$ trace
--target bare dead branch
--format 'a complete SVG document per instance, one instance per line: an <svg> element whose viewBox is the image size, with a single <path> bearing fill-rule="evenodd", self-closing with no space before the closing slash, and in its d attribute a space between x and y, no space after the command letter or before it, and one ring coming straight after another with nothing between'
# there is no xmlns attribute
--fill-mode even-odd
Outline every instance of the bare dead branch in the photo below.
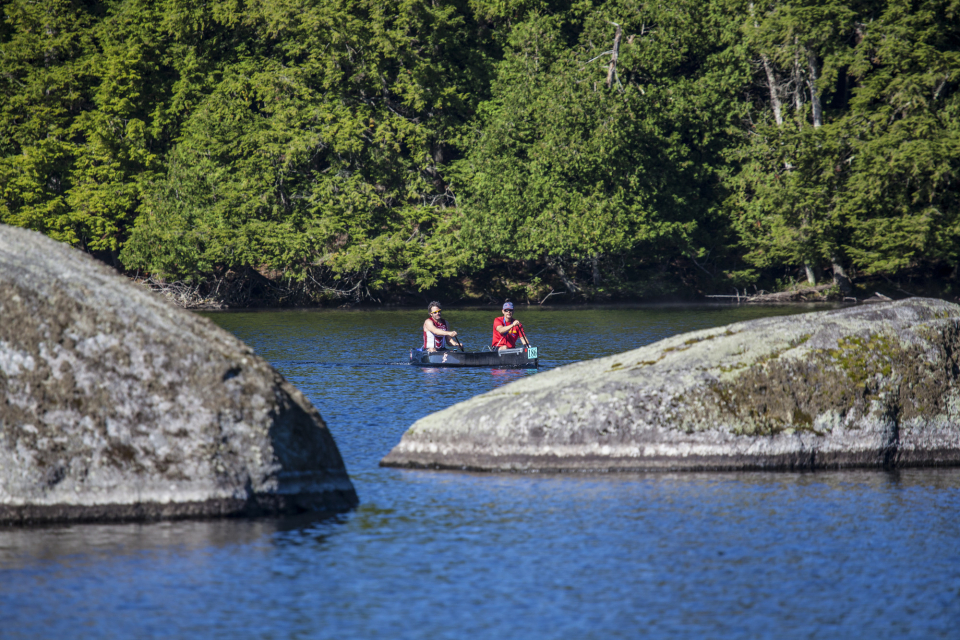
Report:
<svg viewBox="0 0 960 640"><path fill-rule="evenodd" d="M555 292L552 287L551 290L538 304L541 305L550 297L554 295L563 295L567 292Z"/></svg>
<svg viewBox="0 0 960 640"><path fill-rule="evenodd" d="M620 25L610 22L616 26L616 28L611 56L611 60L609 64L606 86L609 88L611 87L616 74L616 68L618 60L620 44L622 36L622 28Z"/></svg>

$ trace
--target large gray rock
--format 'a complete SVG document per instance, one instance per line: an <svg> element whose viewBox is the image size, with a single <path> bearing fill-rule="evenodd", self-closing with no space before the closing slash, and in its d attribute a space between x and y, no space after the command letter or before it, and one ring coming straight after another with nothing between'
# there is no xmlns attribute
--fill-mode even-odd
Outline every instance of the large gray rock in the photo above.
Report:
<svg viewBox="0 0 960 640"><path fill-rule="evenodd" d="M386 466L453 468L512 471L557 470L742 469L797 469L960 464L960 306L937 300L915 299L792 316L762 319L676 336L630 352L567 366L518 381L416 421L381 463Z"/></svg>
<svg viewBox="0 0 960 640"><path fill-rule="evenodd" d="M358 502L337 447L319 414L302 394L244 344L206 319L174 307L80 252L33 232L0 225L0 522L241 515L312 510L343 511Z"/></svg>

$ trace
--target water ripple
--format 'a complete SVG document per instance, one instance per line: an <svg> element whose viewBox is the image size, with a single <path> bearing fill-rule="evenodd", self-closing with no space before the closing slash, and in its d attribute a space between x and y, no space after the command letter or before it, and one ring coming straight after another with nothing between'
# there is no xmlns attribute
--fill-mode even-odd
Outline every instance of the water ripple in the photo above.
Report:
<svg viewBox="0 0 960 640"><path fill-rule="evenodd" d="M334 434L362 501L358 510L338 517L69 526L0 530L0 628L2 637L173 637L366 638L641 637L807 638L811 637L954 638L960 618L960 470L878 472L579 475L500 475L380 469L376 464L416 418L536 372L416 368L401 361L419 338L420 311L217 313L213 319L252 345L315 402ZM549 367L637 347L678 332L797 309L671 308L518 312ZM493 314L480 311L447 311L452 324L475 346L485 344Z"/></svg>

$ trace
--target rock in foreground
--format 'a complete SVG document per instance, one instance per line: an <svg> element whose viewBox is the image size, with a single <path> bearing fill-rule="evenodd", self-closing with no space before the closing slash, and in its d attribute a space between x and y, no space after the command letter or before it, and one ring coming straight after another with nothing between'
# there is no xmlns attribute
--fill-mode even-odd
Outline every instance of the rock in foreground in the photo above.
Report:
<svg viewBox="0 0 960 640"><path fill-rule="evenodd" d="M425 417L414 424L380 464L389 466L450 468L498 471L776 469L958 465L960 456L960 306L938 300L915 298L904 301L756 320L676 336L630 352L567 366L521 380Z"/></svg>
<svg viewBox="0 0 960 640"><path fill-rule="evenodd" d="M178 309L131 283L84 254L33 232L0 225L0 523L246 515L307 511L344 511L358 502L332 435L308 400L244 344L206 319Z"/></svg>

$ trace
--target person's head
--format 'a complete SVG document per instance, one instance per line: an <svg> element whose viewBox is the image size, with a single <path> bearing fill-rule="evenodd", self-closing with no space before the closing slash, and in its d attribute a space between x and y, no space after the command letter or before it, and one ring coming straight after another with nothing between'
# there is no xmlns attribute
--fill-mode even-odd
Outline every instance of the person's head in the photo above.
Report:
<svg viewBox="0 0 960 640"><path fill-rule="evenodd" d="M503 315L506 317L512 317L514 309L514 305L510 302L504 302L502 309Z"/></svg>
<svg viewBox="0 0 960 640"><path fill-rule="evenodd" d="M431 317L439 317L441 314L441 307L440 303L436 301L431 301L428 306L428 311Z"/></svg>

